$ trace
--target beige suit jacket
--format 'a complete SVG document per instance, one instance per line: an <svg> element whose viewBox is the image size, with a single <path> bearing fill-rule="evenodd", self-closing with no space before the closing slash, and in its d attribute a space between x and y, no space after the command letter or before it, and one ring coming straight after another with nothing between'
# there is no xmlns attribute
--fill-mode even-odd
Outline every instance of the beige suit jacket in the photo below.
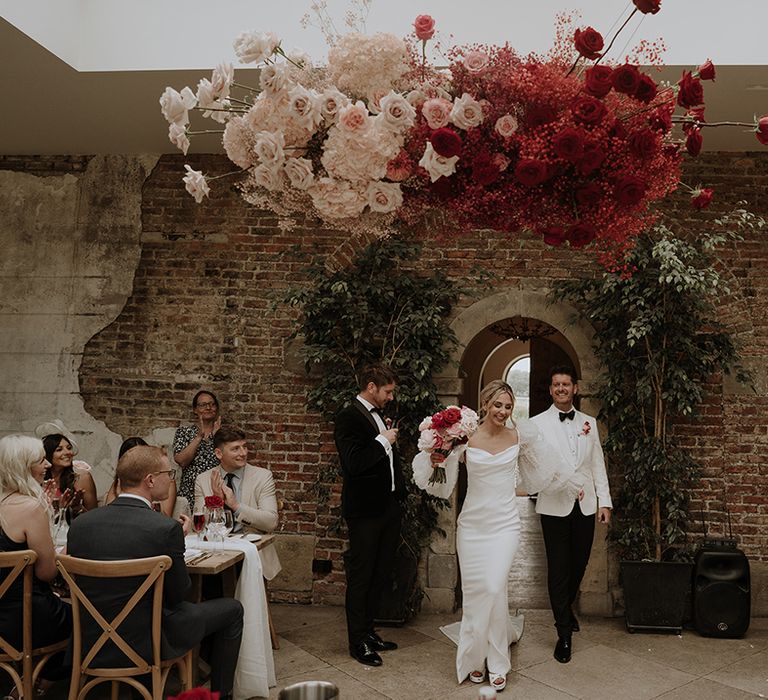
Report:
<svg viewBox="0 0 768 700"><path fill-rule="evenodd" d="M270 470L246 464L243 474L243 482L240 489L240 507L236 514L236 520L241 523L245 532L262 534L274 532L278 523L278 509L274 481ZM274 544L260 550L263 574L267 580L273 579L282 568ZM213 495L211 484L212 469L199 474L195 482L195 512L202 512L205 497Z"/></svg>

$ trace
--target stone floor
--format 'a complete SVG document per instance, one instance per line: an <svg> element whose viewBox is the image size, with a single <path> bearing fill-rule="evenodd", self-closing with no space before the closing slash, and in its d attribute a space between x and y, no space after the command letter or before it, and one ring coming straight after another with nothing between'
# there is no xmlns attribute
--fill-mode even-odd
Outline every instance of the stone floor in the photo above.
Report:
<svg viewBox="0 0 768 700"><path fill-rule="evenodd" d="M526 627L522 640L512 648L512 668L503 697L531 700L555 700L573 698L636 700L658 698L681 700L741 700L768 696L768 618L754 618L746 638L736 640L705 639L693 631L684 631L683 635L627 633L622 619L581 619L581 632L574 634L574 654L571 663L563 665L552 659L554 632L549 611L526 611ZM365 667L347 654L344 613L342 608L271 604L273 618L282 646L275 654L277 685L269 695L277 699L279 690L292 683L308 680L327 680L338 686L342 700L476 700L479 688L466 681L459 686L455 679L455 647L437 628L458 618L453 615L422 615L403 628L381 629L383 638L397 642L400 649L382 655L385 663L381 668Z"/></svg>

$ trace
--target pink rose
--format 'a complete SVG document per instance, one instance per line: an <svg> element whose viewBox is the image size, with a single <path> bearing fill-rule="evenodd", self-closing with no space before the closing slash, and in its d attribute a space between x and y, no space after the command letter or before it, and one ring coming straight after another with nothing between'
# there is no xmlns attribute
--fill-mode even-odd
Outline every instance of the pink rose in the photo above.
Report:
<svg viewBox="0 0 768 700"><path fill-rule="evenodd" d="M711 60L707 59L703 64L699 66L698 71L698 75L701 80L715 80L715 67Z"/></svg>
<svg viewBox="0 0 768 700"><path fill-rule="evenodd" d="M574 35L574 44L576 49L580 55L588 59L593 60L598 58L604 46L603 36L590 26L583 30L576 28Z"/></svg>
<svg viewBox="0 0 768 700"><path fill-rule="evenodd" d="M703 143L703 138L701 134L701 130L698 128L694 128L689 131L685 146L687 151L692 157L696 157L700 153Z"/></svg>
<svg viewBox="0 0 768 700"><path fill-rule="evenodd" d="M464 67L471 73L479 73L489 65L489 57L487 53L477 50L471 50L466 53L463 60Z"/></svg>
<svg viewBox="0 0 768 700"><path fill-rule="evenodd" d="M417 38L423 41L426 41L432 38L435 32L435 20L429 15L418 15L414 22L414 27Z"/></svg>
<svg viewBox="0 0 768 700"><path fill-rule="evenodd" d="M758 121L755 131L756 137L760 143L764 145L768 145L768 115L763 115Z"/></svg>
<svg viewBox="0 0 768 700"><path fill-rule="evenodd" d="M453 105L450 101L439 97L426 100L423 104L421 110L430 128L437 129L444 127L448 124Z"/></svg>
<svg viewBox="0 0 768 700"><path fill-rule="evenodd" d="M338 111L338 125L348 132L355 132L359 133L367 130L370 124L370 119L367 108L362 101L357 101L356 103L343 106Z"/></svg>
<svg viewBox="0 0 768 700"><path fill-rule="evenodd" d="M694 208L701 210L709 206L710 203L713 198L714 192L711 188L700 188L693 191L691 199L691 203Z"/></svg>
<svg viewBox="0 0 768 700"><path fill-rule="evenodd" d="M661 0L633 0L634 4L639 11L645 14L655 14L659 12L660 8Z"/></svg>
<svg viewBox="0 0 768 700"><path fill-rule="evenodd" d="M494 128L497 133L504 138L510 138L518 129L519 124L516 117L510 114L506 114L498 118Z"/></svg>

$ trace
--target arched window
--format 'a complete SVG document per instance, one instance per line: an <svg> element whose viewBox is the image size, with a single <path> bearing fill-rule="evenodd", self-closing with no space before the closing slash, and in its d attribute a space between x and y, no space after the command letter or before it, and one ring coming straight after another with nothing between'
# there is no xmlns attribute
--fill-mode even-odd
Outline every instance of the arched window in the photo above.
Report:
<svg viewBox="0 0 768 700"><path fill-rule="evenodd" d="M512 417L515 420L522 418L527 419L529 417L530 371L530 355L524 355L513 360L507 368L504 376L506 381L513 389L515 396L515 406Z"/></svg>

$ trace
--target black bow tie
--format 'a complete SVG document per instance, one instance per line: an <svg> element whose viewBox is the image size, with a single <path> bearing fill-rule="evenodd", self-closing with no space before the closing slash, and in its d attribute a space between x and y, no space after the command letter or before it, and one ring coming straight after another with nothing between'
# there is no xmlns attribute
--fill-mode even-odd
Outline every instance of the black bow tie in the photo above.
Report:
<svg viewBox="0 0 768 700"><path fill-rule="evenodd" d="M370 409L370 413L375 414L379 414L381 417L382 413L381 409L375 406Z"/></svg>
<svg viewBox="0 0 768 700"><path fill-rule="evenodd" d="M572 421L575 417L575 410L573 409L568 412L560 412L559 414L559 418L561 422L565 421L567 419Z"/></svg>

